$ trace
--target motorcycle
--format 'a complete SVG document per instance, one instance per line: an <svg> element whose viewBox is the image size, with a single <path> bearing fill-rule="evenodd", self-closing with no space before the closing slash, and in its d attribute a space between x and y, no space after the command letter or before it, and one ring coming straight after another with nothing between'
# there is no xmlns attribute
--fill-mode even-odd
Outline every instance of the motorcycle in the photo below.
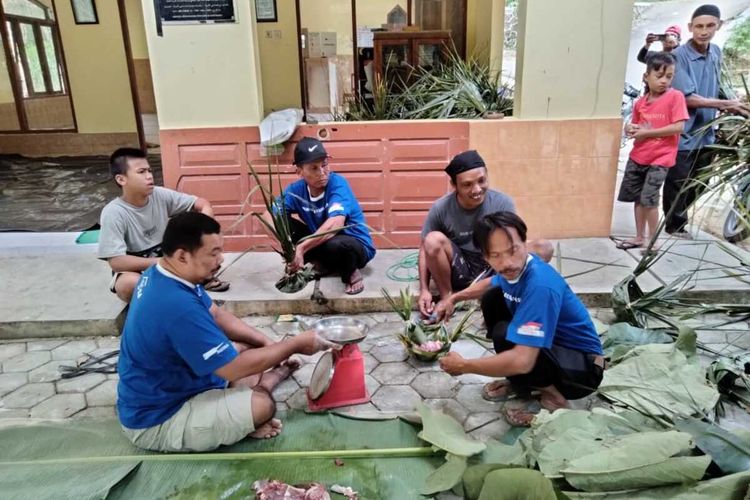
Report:
<svg viewBox="0 0 750 500"><path fill-rule="evenodd" d="M745 175L741 180L739 185L735 187L735 195L732 206L725 220L723 227L723 237L728 241L732 243L736 243L745 239L750 235L750 211L750 175Z"/></svg>

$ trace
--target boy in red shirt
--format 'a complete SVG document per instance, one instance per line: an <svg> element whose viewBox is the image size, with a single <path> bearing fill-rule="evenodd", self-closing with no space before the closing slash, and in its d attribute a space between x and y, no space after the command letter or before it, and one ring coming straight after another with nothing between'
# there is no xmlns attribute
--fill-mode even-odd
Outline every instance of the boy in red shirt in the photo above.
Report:
<svg viewBox="0 0 750 500"><path fill-rule="evenodd" d="M618 201L633 202L636 227L636 238L619 242L617 247L623 249L639 248L646 243L645 230L648 225L649 242L654 235L658 221L658 208L660 192L669 168L675 165L680 135L683 131L685 121L689 118L685 98L681 92L671 88L676 62L671 54L662 52L653 55L648 61L644 79L649 91L635 103L631 123L626 124L625 131L628 136L635 140L626 168L618 196Z"/></svg>

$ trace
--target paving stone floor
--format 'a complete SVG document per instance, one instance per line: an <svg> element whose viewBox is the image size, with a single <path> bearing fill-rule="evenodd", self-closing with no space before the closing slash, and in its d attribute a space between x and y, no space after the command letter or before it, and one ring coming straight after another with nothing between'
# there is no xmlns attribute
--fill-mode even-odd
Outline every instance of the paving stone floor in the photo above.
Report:
<svg viewBox="0 0 750 500"><path fill-rule="evenodd" d="M355 415L376 412L409 412L421 400L433 408L440 408L461 422L469 433L477 438L500 437L509 428L498 412L502 404L488 402L481 398L482 385L491 379L476 375L450 376L440 370L437 363L423 363L409 357L395 335L400 330L402 323L395 314L375 313L355 316L371 325L368 337L359 345L365 361L366 385L371 397L370 403L338 409ZM57 419L114 416L118 374L92 373L69 379L61 379L61 365L73 366L87 354L100 356L119 348L119 339L115 337L101 338L8 341L0 343L0 418L30 418ZM306 409L306 390L318 356L301 356L304 365L273 392L280 409ZM750 348L750 333L746 322L723 326L721 331L699 331L699 339L714 350L730 355ZM278 322L273 316L243 318L247 323L260 329L275 340L298 332L312 324L316 317L296 316L293 322ZM469 338L462 338L452 348L467 357L491 356L486 346ZM611 311L606 309L594 309L591 315L606 324L615 321ZM699 328L721 322L719 317L707 317L694 323ZM586 408L602 402L595 398L574 402L577 408ZM475 315L471 330L482 335L479 315ZM701 355L705 363L711 362L711 356Z"/></svg>

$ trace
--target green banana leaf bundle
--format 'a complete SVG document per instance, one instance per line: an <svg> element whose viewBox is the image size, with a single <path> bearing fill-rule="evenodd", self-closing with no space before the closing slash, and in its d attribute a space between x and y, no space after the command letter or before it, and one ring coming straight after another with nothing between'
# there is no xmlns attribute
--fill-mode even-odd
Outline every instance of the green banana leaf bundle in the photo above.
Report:
<svg viewBox="0 0 750 500"><path fill-rule="evenodd" d="M413 298L408 287L400 291L398 299L391 296L385 288L381 288L381 292L391 308L404 322L404 330L396 335L410 354L421 361L428 362L435 361L449 352L452 344L464 333L468 326L468 320L478 308L474 307L467 311L455 327L450 330L443 321L437 324L426 324L421 321L412 318L413 305Z"/></svg>

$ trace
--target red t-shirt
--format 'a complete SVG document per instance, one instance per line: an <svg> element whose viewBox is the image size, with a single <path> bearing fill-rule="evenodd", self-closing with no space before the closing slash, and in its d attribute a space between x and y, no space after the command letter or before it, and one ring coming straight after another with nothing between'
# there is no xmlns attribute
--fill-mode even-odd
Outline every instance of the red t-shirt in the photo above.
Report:
<svg viewBox="0 0 750 500"><path fill-rule="evenodd" d="M648 94L640 98L634 106L631 123L652 129L658 129L689 118L686 102L683 93L675 89L670 89L652 102L648 102ZM671 136L651 138L636 141L630 154L632 160L641 165L653 165L667 167L675 166L680 134Z"/></svg>

